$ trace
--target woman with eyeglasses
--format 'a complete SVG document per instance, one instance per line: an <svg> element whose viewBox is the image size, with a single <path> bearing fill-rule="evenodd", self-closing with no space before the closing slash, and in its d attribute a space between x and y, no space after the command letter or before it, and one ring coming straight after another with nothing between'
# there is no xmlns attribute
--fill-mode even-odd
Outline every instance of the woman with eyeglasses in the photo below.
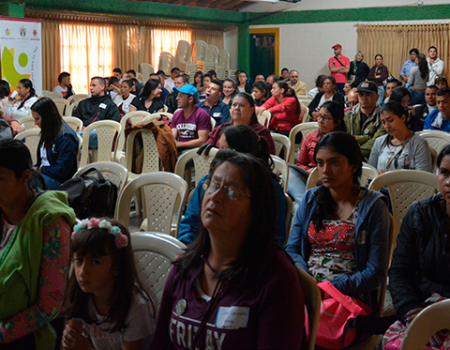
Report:
<svg viewBox="0 0 450 350"><path fill-rule="evenodd" d="M384 338L385 349L400 349L404 333L416 316L428 305L446 298L450 298L450 158L450 145L447 145L439 154L437 160L439 193L429 198L414 203L403 218L389 273L389 287L398 319L387 331ZM439 332L430 337L429 343L425 349L448 349L450 342L447 328L447 332Z"/></svg>
<svg viewBox="0 0 450 350"><path fill-rule="evenodd" d="M324 103L328 101L332 101L345 105L345 99L344 95L337 91L336 90L336 80L333 76L329 76L325 78L323 85L323 91L318 93L311 102L308 107L310 117L310 121L317 121L317 117L319 113L320 108L322 107Z"/></svg>
<svg viewBox="0 0 450 350"><path fill-rule="evenodd" d="M233 99L230 110L231 118L231 122L225 123L215 128L209 135L207 143L219 148L219 141L222 134L226 127L233 125L246 125L252 128L256 132L258 136L263 137L266 141L269 147L271 154L276 154L275 145L270 132L265 126L259 124L255 112L255 104L251 95L246 93L237 93Z"/></svg>
<svg viewBox="0 0 450 350"><path fill-rule="evenodd" d="M152 349L199 349L246 350L269 349L298 350L303 348L305 312L303 292L295 266L283 250L276 242L275 215L276 211L275 196L272 184L272 176L263 162L250 155L230 150L220 150L211 164L210 179L207 183L201 209L202 230L198 238L174 264L170 271L163 293Z"/></svg>
<svg viewBox="0 0 450 350"><path fill-rule="evenodd" d="M297 160L297 166L290 165L290 169L288 187L289 193L294 199L296 203L300 204L306 189L306 182L309 175L314 169L316 165L314 157L315 148L317 144L323 136L333 131L346 131L344 120L344 107L339 103L330 101L326 101L320 110L317 119L319 126L319 130L308 133L303 142Z"/></svg>

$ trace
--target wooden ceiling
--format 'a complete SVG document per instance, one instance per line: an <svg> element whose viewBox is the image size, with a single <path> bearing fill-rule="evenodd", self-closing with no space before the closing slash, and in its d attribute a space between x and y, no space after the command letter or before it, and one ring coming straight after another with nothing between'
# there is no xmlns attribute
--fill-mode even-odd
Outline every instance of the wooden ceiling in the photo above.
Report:
<svg viewBox="0 0 450 350"><path fill-rule="evenodd" d="M145 0L133 0L136 1L144 1L161 3L190 6L216 9L232 11L238 11L243 8L254 3L250 1L240 0L157 0L153 1Z"/></svg>

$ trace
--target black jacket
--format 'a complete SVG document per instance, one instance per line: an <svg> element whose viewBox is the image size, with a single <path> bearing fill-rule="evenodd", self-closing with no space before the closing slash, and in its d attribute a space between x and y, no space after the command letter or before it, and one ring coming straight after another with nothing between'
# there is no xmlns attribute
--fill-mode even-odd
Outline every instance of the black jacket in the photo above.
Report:
<svg viewBox="0 0 450 350"><path fill-rule="evenodd" d="M389 287L398 318L405 324L405 314L415 308L423 307L422 303L434 292L450 299L450 237L446 239L449 227L448 217L445 211L445 206L443 197L439 194L413 204L403 219L389 274Z"/></svg>
<svg viewBox="0 0 450 350"><path fill-rule="evenodd" d="M314 98L311 102L308 107L309 109L309 114L312 119L312 112L314 112L318 106L320 102L321 98L325 93L326 92L319 92ZM344 95L339 92L336 92L333 97L331 101L337 102L341 104L345 107L345 99Z"/></svg>
<svg viewBox="0 0 450 350"><path fill-rule="evenodd" d="M178 108L177 101L176 99L179 93L174 91L168 95L165 100L165 102L164 104L168 107L168 111L166 112L173 114Z"/></svg>
<svg viewBox="0 0 450 350"><path fill-rule="evenodd" d="M119 110L116 104L112 101L110 97L105 94L104 96L94 96L81 101L78 105L74 112L73 116L77 117L83 121L83 125L87 127L94 121L109 120L113 120L119 122L120 114Z"/></svg>
<svg viewBox="0 0 450 350"><path fill-rule="evenodd" d="M426 118L429 114L428 106L426 103L419 106L415 107L415 111L417 116L421 119L422 123L422 127Z"/></svg>

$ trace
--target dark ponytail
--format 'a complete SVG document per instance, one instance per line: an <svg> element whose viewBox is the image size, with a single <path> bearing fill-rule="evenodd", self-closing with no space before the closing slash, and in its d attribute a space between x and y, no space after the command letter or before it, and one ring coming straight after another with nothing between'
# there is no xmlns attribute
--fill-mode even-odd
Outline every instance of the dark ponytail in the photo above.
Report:
<svg viewBox="0 0 450 350"><path fill-rule="evenodd" d="M278 81L273 84L277 84L279 87L279 88L284 90L284 97L294 97L296 101L296 107L297 105L296 114L299 116L301 113L301 107L295 92L295 90L290 87L289 84L281 80Z"/></svg>

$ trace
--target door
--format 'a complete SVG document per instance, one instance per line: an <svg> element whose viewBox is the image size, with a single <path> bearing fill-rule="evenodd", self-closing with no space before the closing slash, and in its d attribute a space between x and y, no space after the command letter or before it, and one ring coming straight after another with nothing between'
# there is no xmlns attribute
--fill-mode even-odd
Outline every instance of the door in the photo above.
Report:
<svg viewBox="0 0 450 350"><path fill-rule="evenodd" d="M254 80L257 75L262 74L266 78L272 74L278 75L279 65L279 28L258 28L256 29L250 29L250 77Z"/></svg>

